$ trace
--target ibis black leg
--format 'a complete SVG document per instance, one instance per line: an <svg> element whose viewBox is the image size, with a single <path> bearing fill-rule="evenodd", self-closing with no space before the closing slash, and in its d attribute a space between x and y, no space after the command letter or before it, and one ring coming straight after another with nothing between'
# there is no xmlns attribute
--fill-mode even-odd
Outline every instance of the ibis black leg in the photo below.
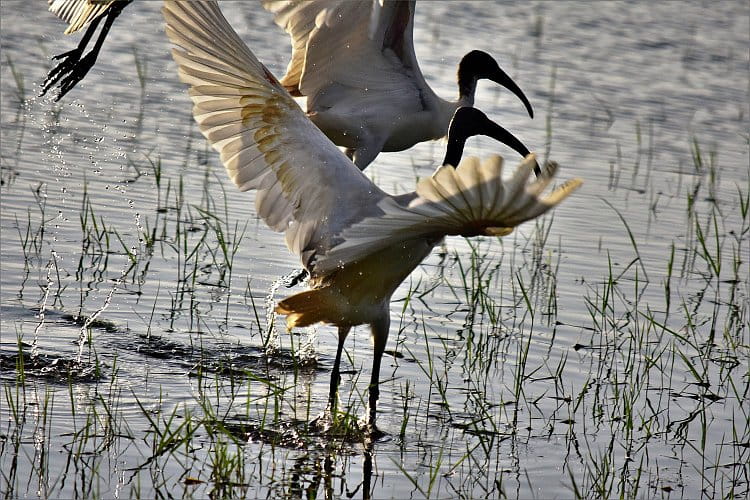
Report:
<svg viewBox="0 0 750 500"><path fill-rule="evenodd" d="M338 343L335 361L331 376L329 398L329 404L332 411L335 415L335 410L337 406L337 396L340 379L340 364L344 343L351 327L339 327L338 332Z"/></svg>
<svg viewBox="0 0 750 500"><path fill-rule="evenodd" d="M373 458L373 445L371 440L365 446L363 468L363 499L368 500L372 499L372 488Z"/></svg>
<svg viewBox="0 0 750 500"><path fill-rule="evenodd" d="M40 96L45 95L58 81L66 75L74 71L79 64L84 51L102 18L97 18L90 24L76 48L70 51L53 56L53 60L61 60L48 74L42 85ZM56 100L60 99L61 95L59 95Z"/></svg>
<svg viewBox="0 0 750 500"><path fill-rule="evenodd" d="M379 377L382 357L384 353L388 335L390 319L387 316L377 323L371 324L373 345L374 350L373 357L373 363L369 391L369 418L368 423L373 431L377 431L375 425L377 410L377 402L379 398Z"/></svg>
<svg viewBox="0 0 750 500"><path fill-rule="evenodd" d="M383 348L379 350L376 345L374 356L373 365L369 390L369 418L368 422L374 429L376 418L377 410L376 408L379 397L379 374L381 361L384 350L385 343L383 343Z"/></svg>
<svg viewBox="0 0 750 500"><path fill-rule="evenodd" d="M79 82L83 79L95 63L105 39L114 21L129 2L120 1L114 3L107 13L105 22L93 48L84 56L84 52L90 40L97 28L102 18L100 17L91 22L78 45L75 49L55 56L53 60L61 60L61 62L51 70L42 85L41 95L45 95L52 87L59 84L60 91L54 101L58 101L66 94Z"/></svg>

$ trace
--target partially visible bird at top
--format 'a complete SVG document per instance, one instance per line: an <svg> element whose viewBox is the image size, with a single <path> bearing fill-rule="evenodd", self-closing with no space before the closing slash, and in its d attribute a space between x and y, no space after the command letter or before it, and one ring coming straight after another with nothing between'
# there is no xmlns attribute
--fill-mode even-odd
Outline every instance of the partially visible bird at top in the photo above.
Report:
<svg viewBox="0 0 750 500"><path fill-rule="evenodd" d="M415 1L383 0L262 0L263 6L275 14L275 20L291 37L292 55L285 74L279 82L294 96L305 96L308 117L336 144L346 148L346 153L360 169L366 168L380 152L402 151L420 142L446 137L451 118L458 107L473 106L478 79L489 79L507 88L522 101L529 115L533 118L532 107L524 93L488 53L473 49L459 62L457 76L459 99L451 101L440 98L425 81L416 58L413 41Z"/></svg>
<svg viewBox="0 0 750 500"><path fill-rule="evenodd" d="M69 24L64 33L69 34L77 32L84 27L88 26L77 47L67 52L54 56L53 60L61 61L50 71L42 85L40 95L44 95L53 87L59 84L59 91L55 98L57 102L78 84L87 74L96 62L99 53L113 23L123 10L133 0L48 0L49 11ZM104 18L104 24L91 50L84 55L86 49L99 24Z"/></svg>
<svg viewBox="0 0 750 500"><path fill-rule="evenodd" d="M445 236L506 236L514 227L551 209L578 188L582 181L576 179L562 184L546 196L542 196L558 167L549 162L534 182L527 182L536 163L533 154L525 158L509 181L502 181L500 156L490 156L481 162L476 158L467 158L456 167L443 164L431 177L420 180L414 192L393 196L378 188L308 119L293 98L241 40L221 12L216 2L166 1L163 10L168 38L178 47L171 51L181 80L189 85L194 117L207 140L217 150L230 178L242 190L257 190L255 199L256 213L275 231L284 232L288 248L300 257L310 276L309 289L278 302L276 312L286 315L288 328L324 323L338 327L338 347L330 384L329 402L336 406L342 348L353 325L369 324L374 347L369 393L369 422L374 429L379 387L379 373L390 325L389 301L395 290ZM468 110L470 124L482 118ZM456 154L449 151L445 160L455 162ZM477 131L487 130L480 124Z"/></svg>

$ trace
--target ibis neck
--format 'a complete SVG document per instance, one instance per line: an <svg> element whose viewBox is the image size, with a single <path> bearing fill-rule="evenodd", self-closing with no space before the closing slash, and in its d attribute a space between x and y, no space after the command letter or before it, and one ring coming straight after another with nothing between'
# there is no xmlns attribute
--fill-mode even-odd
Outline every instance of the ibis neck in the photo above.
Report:
<svg viewBox="0 0 750 500"><path fill-rule="evenodd" d="M446 153L442 163L443 166L448 165L455 167L457 167L462 157L466 138L451 137L449 134L448 143L446 147Z"/></svg>
<svg viewBox="0 0 750 500"><path fill-rule="evenodd" d="M458 83L459 94L457 103L459 107L465 106L469 107L473 106L477 82L477 77L466 78L462 79L462 75L459 74Z"/></svg>

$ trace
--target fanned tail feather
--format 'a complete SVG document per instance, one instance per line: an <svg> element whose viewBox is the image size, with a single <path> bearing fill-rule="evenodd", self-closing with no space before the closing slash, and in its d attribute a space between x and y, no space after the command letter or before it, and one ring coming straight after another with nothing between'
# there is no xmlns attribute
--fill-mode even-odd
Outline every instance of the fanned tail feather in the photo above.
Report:
<svg viewBox="0 0 750 500"><path fill-rule="evenodd" d="M367 218L343 231L339 238L343 240L315 262L317 272L323 273L336 266L361 259L384 247L419 238L452 235L475 236L479 235L500 236L509 234L515 226L539 216L554 207L579 188L583 180L573 179L565 182L546 196L541 195L551 182L558 169L557 163L548 163L539 177L530 183L529 178L536 164L535 156L531 153L522 162L508 181L502 180L502 157L494 155L481 162L475 157L466 158L456 169L449 165L440 167L431 177L420 181L416 189L417 197L407 206L400 205L392 198L383 199L379 205L385 214Z"/></svg>

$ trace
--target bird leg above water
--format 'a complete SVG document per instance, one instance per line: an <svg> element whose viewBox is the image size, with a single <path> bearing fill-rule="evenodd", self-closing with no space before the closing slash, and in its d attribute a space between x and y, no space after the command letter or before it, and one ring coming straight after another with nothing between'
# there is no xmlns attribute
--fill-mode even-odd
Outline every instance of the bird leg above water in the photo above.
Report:
<svg viewBox="0 0 750 500"><path fill-rule="evenodd" d="M386 314L378 321L371 324L371 330L373 346L374 350L373 355L373 361L369 391L368 420L368 425L371 433L378 433L375 423L377 410L376 408L379 397L379 378L381 363L388 337L390 325L390 316Z"/></svg>
<svg viewBox="0 0 750 500"><path fill-rule="evenodd" d="M337 405L337 400L338 388L340 381L340 364L343 347L345 341L351 328L351 327L338 327L338 343L336 356L330 382L329 401L329 405L331 410L332 416L335 416Z"/></svg>
<svg viewBox="0 0 750 500"><path fill-rule="evenodd" d="M54 101L58 101L77 85L87 74L96 62L98 56L105 39L114 21L129 2L114 2L107 12L106 19L93 48L84 56L84 52L88 45L102 18L98 17L92 21L75 49L55 56L52 59L62 61L50 71L42 85L40 96L45 95L51 88L59 83L60 90Z"/></svg>
<svg viewBox="0 0 750 500"><path fill-rule="evenodd" d="M369 394L368 405L368 426L371 432L378 432L375 425L377 410L377 402L379 398L379 378L381 363L387 341L390 324L390 316L385 316L371 325L372 341L374 345L373 360L370 382L368 389ZM338 331L338 342L336 356L331 374L329 394L329 406L334 419L337 408L338 390L340 382L340 365L344 343L351 329L351 326L339 326Z"/></svg>
<svg viewBox="0 0 750 500"><path fill-rule="evenodd" d="M56 84L64 75L69 73L75 69L79 63L84 50L102 18L96 18L89 26L76 48L70 51L56 55L51 59L56 60L63 60L56 66L50 70L42 85L40 96L44 96L50 88ZM62 90L55 100L59 100L64 94ZM64 79L61 87L66 84Z"/></svg>

